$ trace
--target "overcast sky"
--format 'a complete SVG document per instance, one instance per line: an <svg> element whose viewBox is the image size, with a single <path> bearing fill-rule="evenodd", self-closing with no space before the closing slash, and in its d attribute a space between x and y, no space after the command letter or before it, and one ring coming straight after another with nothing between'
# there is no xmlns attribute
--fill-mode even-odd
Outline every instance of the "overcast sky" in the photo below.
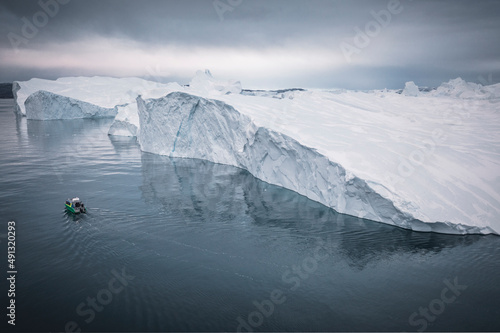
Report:
<svg viewBox="0 0 500 333"><path fill-rule="evenodd" d="M496 83L500 81L500 1L490 0L467 1L457 0L442 1L396 0L341 1L327 0L205 0L159 1L77 0L0 0L0 82L29 79L35 77L53 79L63 76L138 76L165 82L173 80L186 84L198 69L210 69L214 77L240 80L244 88L286 88L290 87L367 89L384 88L402 88L407 80L422 86L433 86L460 76L468 81Z"/></svg>

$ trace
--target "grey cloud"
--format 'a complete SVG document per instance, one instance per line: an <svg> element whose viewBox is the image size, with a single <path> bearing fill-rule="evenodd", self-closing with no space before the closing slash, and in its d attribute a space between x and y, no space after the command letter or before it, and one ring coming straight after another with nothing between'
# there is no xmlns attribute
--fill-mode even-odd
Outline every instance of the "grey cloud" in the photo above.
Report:
<svg viewBox="0 0 500 333"><path fill-rule="evenodd" d="M48 43L63 43L95 36L119 38L139 42L148 47L167 45L176 45L264 49L276 46L288 47L292 45L313 51L319 48L329 50L336 55L341 53L339 46L342 41L351 40L355 34L354 27L364 28L367 22L373 20L372 11L378 12L387 8L389 0L365 0L343 1L314 0L310 1L278 0L245 0L233 10L224 14L224 21L220 20L211 0L157 1L73 0L60 8L60 13L49 22L29 44L30 48L39 48ZM500 19L500 1L489 0L467 1L461 0L447 1L443 0L421 1L400 0L404 11L392 17L391 23L372 39L371 45L361 51L358 58L368 60L370 66L345 64L345 68L334 71L326 67L323 73L311 73L311 78L302 76L292 83L314 86L311 81L322 82L321 86L333 85L342 86L341 80L327 79L336 75L344 76L345 87L365 87L367 81L363 81L363 71L379 77L379 87L395 86L406 80L418 80L410 75L418 76L424 86L458 76L474 80L476 76L492 74L497 82L500 68L491 68L488 73L479 73L480 64L491 63L500 58ZM20 30L22 17L30 17L41 9L36 0L10 1L0 0L0 48L10 48L10 42L6 37L8 33ZM0 80L10 80L15 73L15 69L0 68ZM427 73L427 80L421 73Z"/></svg>

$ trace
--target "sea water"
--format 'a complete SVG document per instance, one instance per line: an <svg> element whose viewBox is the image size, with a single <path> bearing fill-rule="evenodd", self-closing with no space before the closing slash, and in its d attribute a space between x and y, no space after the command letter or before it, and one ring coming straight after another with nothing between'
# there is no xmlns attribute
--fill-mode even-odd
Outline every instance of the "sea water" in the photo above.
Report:
<svg viewBox="0 0 500 333"><path fill-rule="evenodd" d="M175 159L141 152L136 139L107 136L111 119L87 120L33 121L14 115L12 100L1 100L0 105L0 267L7 278L7 222L14 221L16 225L16 326L9 325L5 309L1 325L2 331L363 331L500 331L500 237L475 235L461 236L414 232L341 214L288 190L262 182L242 169L191 159ZM74 215L64 211L64 200L77 196L84 200L88 214ZM4 277L0 291L4 296L3 310L8 306L7 293L9 285Z"/></svg>

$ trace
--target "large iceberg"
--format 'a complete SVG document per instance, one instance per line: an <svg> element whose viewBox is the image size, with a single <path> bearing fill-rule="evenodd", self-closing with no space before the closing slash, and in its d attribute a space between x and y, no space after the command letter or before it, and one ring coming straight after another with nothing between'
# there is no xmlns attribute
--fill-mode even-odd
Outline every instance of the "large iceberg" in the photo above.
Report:
<svg viewBox="0 0 500 333"><path fill-rule="evenodd" d="M417 104L398 94L376 94L358 93L332 94L328 92L305 92L291 100L282 100L238 95L219 97L225 101L209 99L184 93L173 93L158 99L138 99L140 126L139 140L142 150L167 156L199 158L243 168L264 181L290 189L344 213L420 231L433 231L451 233L496 233L500 231L499 159L494 157L499 144L484 133L480 138L476 136L487 116L490 123L496 118L495 110L485 108L484 102L469 103L460 110L454 99L422 98L423 105ZM499 125L489 127L492 135L498 136ZM473 110L482 116L471 115L468 110Z"/></svg>
<svg viewBox="0 0 500 333"><path fill-rule="evenodd" d="M264 181L290 189L341 212L414 230L464 234L471 233L500 234L500 127L498 119L499 85L482 86L454 79L431 91L423 91L408 83L405 95L386 90L369 92L302 90L285 91L281 97L274 93L241 93L241 86L235 81L217 81L207 72L198 72L188 87L152 83L122 82L121 89L99 90L110 91L109 104L97 102L98 91L76 97L72 90L82 91L80 81L70 84L71 79L58 79L67 83L68 91L39 88L24 99L30 107L42 98L58 100L62 96L102 107L115 109L118 113L109 133L115 135L137 136L143 151L175 157L196 158L243 168Z"/></svg>

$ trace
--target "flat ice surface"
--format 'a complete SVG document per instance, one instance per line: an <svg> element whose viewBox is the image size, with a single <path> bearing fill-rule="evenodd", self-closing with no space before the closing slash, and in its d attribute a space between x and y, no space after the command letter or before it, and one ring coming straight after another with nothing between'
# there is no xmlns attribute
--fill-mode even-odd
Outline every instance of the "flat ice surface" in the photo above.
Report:
<svg viewBox="0 0 500 333"><path fill-rule="evenodd" d="M53 81L35 79L18 83L17 100L19 109L23 113L24 101L30 94L42 89L104 107L130 104L116 121L137 125L134 102L138 94L145 98L158 98L176 90L199 96L223 101L250 118L257 125L287 135L344 167L347 172L366 181L371 188L382 196L392 201L397 208L424 222L446 222L477 227L484 233L492 232L500 234L500 121L499 108L500 84L485 87L458 79L453 80L428 93L420 92L416 97L385 90L366 92L344 91L296 91L267 96L255 96L239 94L239 83L232 81L224 84L213 79L209 72L198 72L191 87L182 87L175 83L161 84L134 78L126 79L102 78L63 78ZM116 132L125 135L134 135L123 125ZM415 86L406 85L415 92Z"/></svg>

